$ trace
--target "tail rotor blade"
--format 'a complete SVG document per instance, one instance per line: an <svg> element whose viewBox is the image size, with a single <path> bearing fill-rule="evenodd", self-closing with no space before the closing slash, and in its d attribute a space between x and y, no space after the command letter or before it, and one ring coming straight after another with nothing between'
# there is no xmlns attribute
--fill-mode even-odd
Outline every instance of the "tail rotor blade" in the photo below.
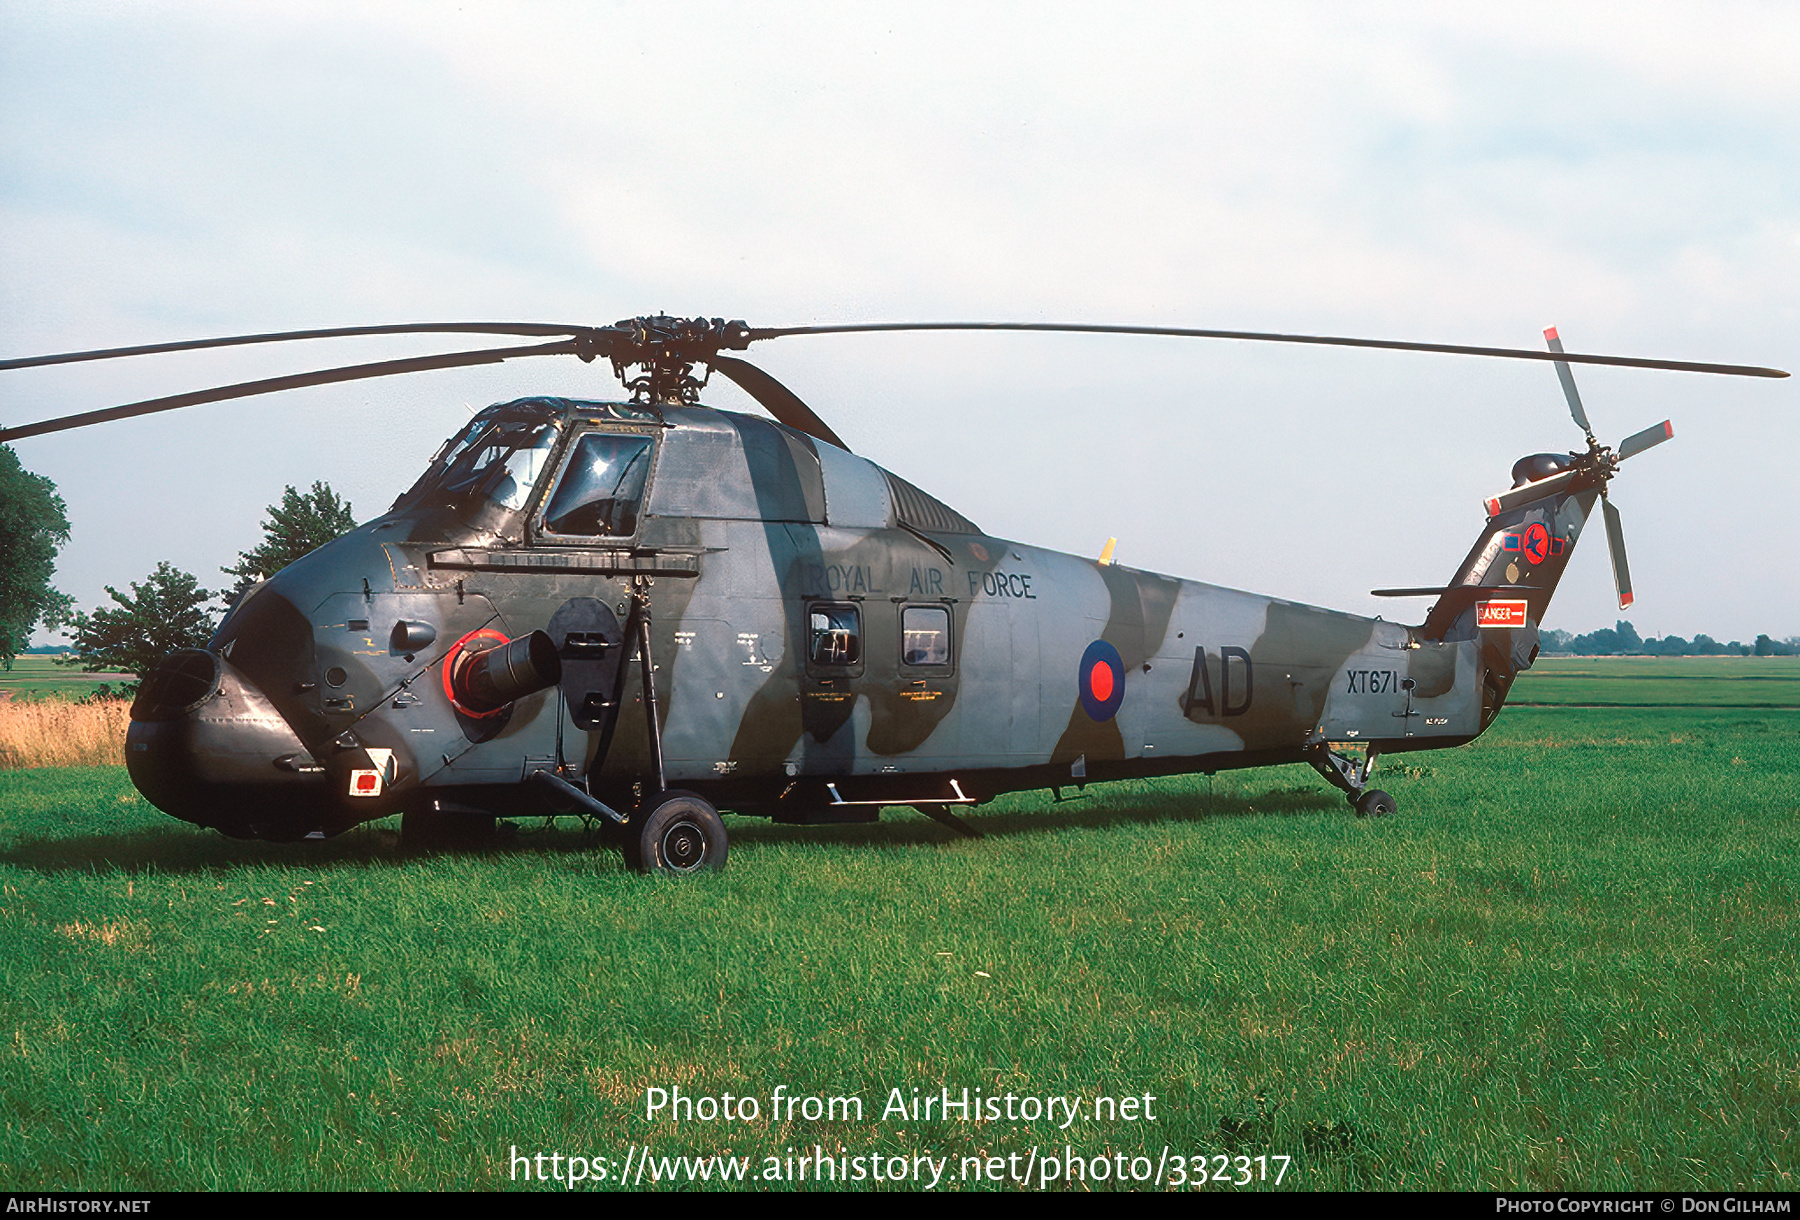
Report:
<svg viewBox="0 0 1800 1220"><path fill-rule="evenodd" d="M1576 423L1591 441L1593 437L1591 425L1586 415L1573 379L1568 361L1557 360L1555 367L1573 418ZM1556 329L1552 326L1543 332L1547 345L1552 352L1562 354L1564 349Z"/></svg>
<svg viewBox="0 0 1800 1220"><path fill-rule="evenodd" d="M1627 437L1619 444L1617 452L1621 461L1673 437L1672 421L1665 421Z"/></svg>
<svg viewBox="0 0 1800 1220"><path fill-rule="evenodd" d="M1559 492L1570 484L1580 472L1576 470L1569 470L1534 481L1487 499L1483 504L1490 517Z"/></svg>
<svg viewBox="0 0 1800 1220"><path fill-rule="evenodd" d="M1620 609L1628 609L1634 601L1622 530L1620 515L1609 499L1602 499L1603 511Z"/></svg>

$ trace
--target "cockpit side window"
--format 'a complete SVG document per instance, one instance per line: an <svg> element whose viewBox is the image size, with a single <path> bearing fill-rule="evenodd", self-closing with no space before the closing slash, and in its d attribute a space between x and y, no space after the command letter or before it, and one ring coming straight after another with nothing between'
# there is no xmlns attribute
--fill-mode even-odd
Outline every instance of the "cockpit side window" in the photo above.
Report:
<svg viewBox="0 0 1800 1220"><path fill-rule="evenodd" d="M627 537L635 533L653 455L654 439L647 434L589 432L579 437L542 516L542 530L548 534L576 537Z"/></svg>

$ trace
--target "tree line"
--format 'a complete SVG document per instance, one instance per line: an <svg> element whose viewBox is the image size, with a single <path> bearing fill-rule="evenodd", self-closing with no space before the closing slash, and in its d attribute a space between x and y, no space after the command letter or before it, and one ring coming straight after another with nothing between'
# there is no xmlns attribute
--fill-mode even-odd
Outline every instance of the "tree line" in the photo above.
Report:
<svg viewBox="0 0 1800 1220"><path fill-rule="evenodd" d="M0 665L9 670L16 655L29 649L31 636L38 626L67 633L73 644L63 662L90 672L146 673L171 651L205 646L222 616L251 586L355 526L351 506L323 482L315 482L308 493L286 486L279 502L269 507L261 542L220 572L234 581L218 591L204 588L197 577L163 561L141 582L129 583L129 594L106 585L112 605L85 611L74 611L72 599L52 587L55 555L71 535L64 503L50 480L24 470L10 446L0 445Z"/></svg>
<svg viewBox="0 0 1800 1220"><path fill-rule="evenodd" d="M1701 632L1691 640L1671 634L1660 638L1643 639L1629 621L1619 620L1614 627L1578 635L1559 630L1545 631L1541 637L1541 650L1548 653L1562 652L1583 655L1718 656L1724 655L1789 656L1800 655L1800 636L1777 641L1766 634L1758 635L1753 645L1734 640L1724 644Z"/></svg>
<svg viewBox="0 0 1800 1220"><path fill-rule="evenodd" d="M15 654L29 645L30 636L40 623L54 629L66 621L73 600L51 587L56 552L70 539L65 507L50 479L25 471L11 447L0 444L0 665L10 671Z"/></svg>

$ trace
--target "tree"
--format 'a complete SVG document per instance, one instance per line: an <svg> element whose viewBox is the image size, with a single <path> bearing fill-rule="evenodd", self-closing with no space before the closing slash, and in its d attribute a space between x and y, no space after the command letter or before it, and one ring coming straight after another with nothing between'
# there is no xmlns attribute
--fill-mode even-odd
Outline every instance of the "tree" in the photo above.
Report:
<svg viewBox="0 0 1800 1220"><path fill-rule="evenodd" d="M322 482L315 482L309 493L300 493L291 485L285 488L280 503L269 507L269 519L263 523L265 540L250 552L239 552L240 564L220 569L227 575L237 578L238 584L225 598L232 603L249 585L273 575L289 564L353 528L356 524L350 506Z"/></svg>
<svg viewBox="0 0 1800 1220"><path fill-rule="evenodd" d="M129 598L108 585L106 591L119 608L99 608L91 614L77 612L69 622L75 655L67 662L89 672L117 670L143 676L169 653L182 648L202 648L213 632L214 616L208 605L215 595L199 587L195 577L163 561L143 584L132 583Z"/></svg>
<svg viewBox="0 0 1800 1220"><path fill-rule="evenodd" d="M30 635L37 625L56 627L65 619L72 599L50 588L56 551L69 540L69 528L63 503L50 479L25 471L11 448L0 444L0 665L9 670L16 654L30 645Z"/></svg>

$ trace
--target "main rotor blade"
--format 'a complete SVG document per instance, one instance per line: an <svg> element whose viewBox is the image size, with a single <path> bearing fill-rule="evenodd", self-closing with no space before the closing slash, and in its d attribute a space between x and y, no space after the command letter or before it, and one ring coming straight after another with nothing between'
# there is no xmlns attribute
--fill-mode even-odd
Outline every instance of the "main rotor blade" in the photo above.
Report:
<svg viewBox="0 0 1800 1220"><path fill-rule="evenodd" d="M196 405L310 386L423 371L496 363L524 356L572 354L577 350L577 340L570 339L550 344L449 353L341 367L221 387L91 411L0 431L1 442Z"/></svg>
<svg viewBox="0 0 1800 1220"><path fill-rule="evenodd" d="M1556 371L1574 420L1589 439L1593 439L1593 432L1580 400L1568 363L1558 358L1555 362ZM1543 331L1547 346L1553 353L1562 354L1564 350L1556 328L1552 327Z"/></svg>
<svg viewBox="0 0 1800 1220"><path fill-rule="evenodd" d="M765 371L741 359L715 355L710 362L712 366L747 392L779 422L849 452L849 447L793 392Z"/></svg>
<svg viewBox="0 0 1800 1220"><path fill-rule="evenodd" d="M181 341L0 360L0 371L4 370L150 354L298 340L359 336L430 333L458 333L533 336L573 335L598 329L594 327L528 323L420 323L333 328L246 335L187 341Z"/></svg>
<svg viewBox="0 0 1800 1220"><path fill-rule="evenodd" d="M1621 461L1673 437L1672 421L1665 422L1645 429L1626 438L1620 442L1617 452Z"/></svg>
<svg viewBox="0 0 1800 1220"><path fill-rule="evenodd" d="M1229 339L1415 351L1644 368L1785 379L1789 372L1757 366L1692 362L1587 354L1542 352L1533 350L1336 337L1206 329L1047 323L875 323L777 328L754 328L749 331L749 341L794 335L875 332L932 331L1016 331L1127 334Z"/></svg>
<svg viewBox="0 0 1800 1220"><path fill-rule="evenodd" d="M1620 609L1628 609L1634 601L1625 548L1620 515L1609 499L1603 497L1602 501L1605 524Z"/></svg>

